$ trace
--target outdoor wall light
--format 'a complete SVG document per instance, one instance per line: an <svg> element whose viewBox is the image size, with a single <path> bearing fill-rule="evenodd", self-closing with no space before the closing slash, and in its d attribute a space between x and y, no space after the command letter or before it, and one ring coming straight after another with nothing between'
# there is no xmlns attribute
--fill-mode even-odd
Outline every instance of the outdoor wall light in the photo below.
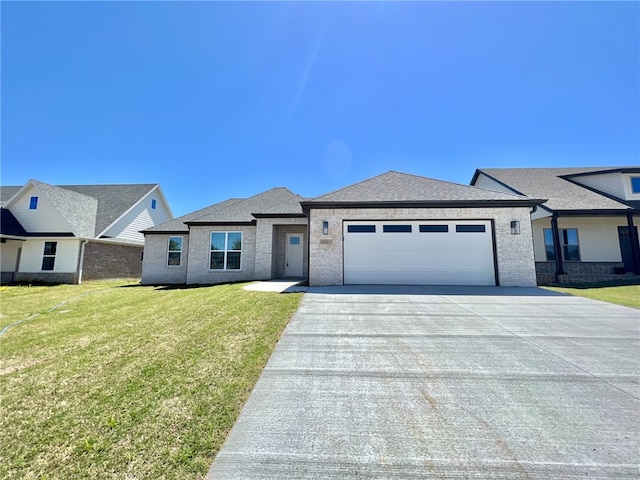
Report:
<svg viewBox="0 0 640 480"><path fill-rule="evenodd" d="M328 235L329 224L328 221L323 221L323 225L322 229L323 235Z"/></svg>
<svg viewBox="0 0 640 480"><path fill-rule="evenodd" d="M516 220L512 221L511 220L510 226L512 235L519 235L520 233L520 222Z"/></svg>

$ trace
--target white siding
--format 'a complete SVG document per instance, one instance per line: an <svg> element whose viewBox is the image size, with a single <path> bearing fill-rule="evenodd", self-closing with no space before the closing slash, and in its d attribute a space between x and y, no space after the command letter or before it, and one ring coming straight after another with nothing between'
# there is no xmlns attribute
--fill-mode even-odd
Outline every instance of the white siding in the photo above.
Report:
<svg viewBox="0 0 640 480"><path fill-rule="evenodd" d="M573 181L600 191L619 198L625 198L625 189L623 183L623 177L621 173L617 172L612 173L572 177Z"/></svg>
<svg viewBox="0 0 640 480"><path fill-rule="evenodd" d="M102 236L120 239L125 241L144 242L144 235L140 231L170 220L172 217L167 207L159 194L155 190L145 197L128 212L106 230ZM156 209L151 209L151 203L152 199L156 199Z"/></svg>
<svg viewBox="0 0 640 480"><path fill-rule="evenodd" d="M4 243L0 244L0 254L1 272L11 272L15 271L18 250L24 242L12 240L8 240Z"/></svg>
<svg viewBox="0 0 640 480"><path fill-rule="evenodd" d="M577 228L578 236L581 262L621 262L621 256L617 226L627 226L626 217L621 216L612 218L606 217L558 217L558 228ZM551 228L550 218L533 221L534 253L536 261L546 261L543 232L543 228Z"/></svg>
<svg viewBox="0 0 640 480"><path fill-rule="evenodd" d="M494 191L511 194L517 194L514 190L510 189L490 178L481 173L476 180L473 186L484 189Z"/></svg>
<svg viewBox="0 0 640 480"><path fill-rule="evenodd" d="M42 263L45 241L57 241L57 246L53 273L73 273L77 269L80 241L75 239L64 240L56 239L39 239L37 240L30 240L23 242L23 246L19 271L31 273L34 272L41 272Z"/></svg>
<svg viewBox="0 0 640 480"><path fill-rule="evenodd" d="M41 233L52 233L73 232L68 223L48 199L36 188L30 185L22 194L9 208L15 217L28 232ZM37 209L33 210L29 209L30 203L30 198L37 195L38 199Z"/></svg>

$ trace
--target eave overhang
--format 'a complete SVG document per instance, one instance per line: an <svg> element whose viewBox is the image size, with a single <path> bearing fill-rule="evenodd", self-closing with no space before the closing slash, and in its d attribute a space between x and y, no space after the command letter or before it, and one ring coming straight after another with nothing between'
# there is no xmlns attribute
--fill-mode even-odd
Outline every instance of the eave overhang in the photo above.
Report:
<svg viewBox="0 0 640 480"><path fill-rule="evenodd" d="M223 222L185 222L186 225L190 226L255 226L257 223L256 219L251 221L231 222L227 221Z"/></svg>
<svg viewBox="0 0 640 480"><path fill-rule="evenodd" d="M306 218L306 216L302 213L290 213L282 214L262 213L252 213L252 215L256 218Z"/></svg>

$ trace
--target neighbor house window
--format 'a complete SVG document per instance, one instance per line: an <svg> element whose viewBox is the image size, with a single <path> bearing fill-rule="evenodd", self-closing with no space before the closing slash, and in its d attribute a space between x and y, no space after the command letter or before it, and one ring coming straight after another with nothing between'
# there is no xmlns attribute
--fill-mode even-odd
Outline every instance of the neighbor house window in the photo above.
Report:
<svg viewBox="0 0 640 480"><path fill-rule="evenodd" d="M38 198L37 196L34 196L30 197L30 204L29 209L35 210L36 209L37 209L38 202Z"/></svg>
<svg viewBox="0 0 640 480"><path fill-rule="evenodd" d="M242 232L211 232L211 239L210 270L241 270L242 243Z"/></svg>
<svg viewBox="0 0 640 480"><path fill-rule="evenodd" d="M630 178L631 184L631 189L633 194L640 194L640 177L632 177Z"/></svg>
<svg viewBox="0 0 640 480"><path fill-rule="evenodd" d="M168 247L167 266L181 266L181 258L183 241L183 237L179 236L171 236L168 240Z"/></svg>
<svg viewBox="0 0 640 480"><path fill-rule="evenodd" d="M157 205L157 203L156 199L152 199L151 202L151 207L152 209L156 209Z"/></svg>
<svg viewBox="0 0 640 480"><path fill-rule="evenodd" d="M562 251L563 260L568 261L579 261L580 257L578 237L577 229L573 228L567 229L559 229L559 234ZM543 229L544 236L546 257L547 261L554 261L556 258L552 230L550 229Z"/></svg>
<svg viewBox="0 0 640 480"><path fill-rule="evenodd" d="M57 242L45 242L44 247L43 259L42 264L42 270L47 270L49 271L54 270L56 252L57 248Z"/></svg>

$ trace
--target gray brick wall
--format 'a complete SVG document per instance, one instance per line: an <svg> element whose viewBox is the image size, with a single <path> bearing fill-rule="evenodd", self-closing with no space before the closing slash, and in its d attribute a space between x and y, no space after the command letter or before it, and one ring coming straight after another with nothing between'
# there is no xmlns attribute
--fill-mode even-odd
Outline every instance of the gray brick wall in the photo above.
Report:
<svg viewBox="0 0 640 480"><path fill-rule="evenodd" d="M536 285L536 275L534 263L531 225L529 207L517 208L445 208L423 209L392 208L352 209L312 209L310 215L310 262L309 281L310 285L339 285L343 283L343 261L342 224L343 220L398 220L402 219L419 220L450 219L494 219L499 283L503 286L529 286ZM513 220L519 220L521 231L520 235L511 235L509 223ZM329 235L322 235L322 221L329 221Z"/></svg>
<svg viewBox="0 0 640 480"><path fill-rule="evenodd" d="M186 283L189 248L189 234L164 235L147 234L145 237L144 255L142 267L142 284L182 284ZM181 236L183 239L183 250L180 266L167 266L168 240L170 236Z"/></svg>
<svg viewBox="0 0 640 480"><path fill-rule="evenodd" d="M191 226L190 231L190 241L187 271L187 284L214 284L247 281L256 279L255 271L256 257L256 226L234 226L230 227L210 226ZM241 270L237 271L229 270L230 271L209 270L210 260L210 235L212 231L243 231L243 244L241 264Z"/></svg>
<svg viewBox="0 0 640 480"><path fill-rule="evenodd" d="M85 250L82 279L82 281L113 278L140 278L142 271L142 258L143 246L129 246L96 242L90 242L86 245Z"/></svg>

